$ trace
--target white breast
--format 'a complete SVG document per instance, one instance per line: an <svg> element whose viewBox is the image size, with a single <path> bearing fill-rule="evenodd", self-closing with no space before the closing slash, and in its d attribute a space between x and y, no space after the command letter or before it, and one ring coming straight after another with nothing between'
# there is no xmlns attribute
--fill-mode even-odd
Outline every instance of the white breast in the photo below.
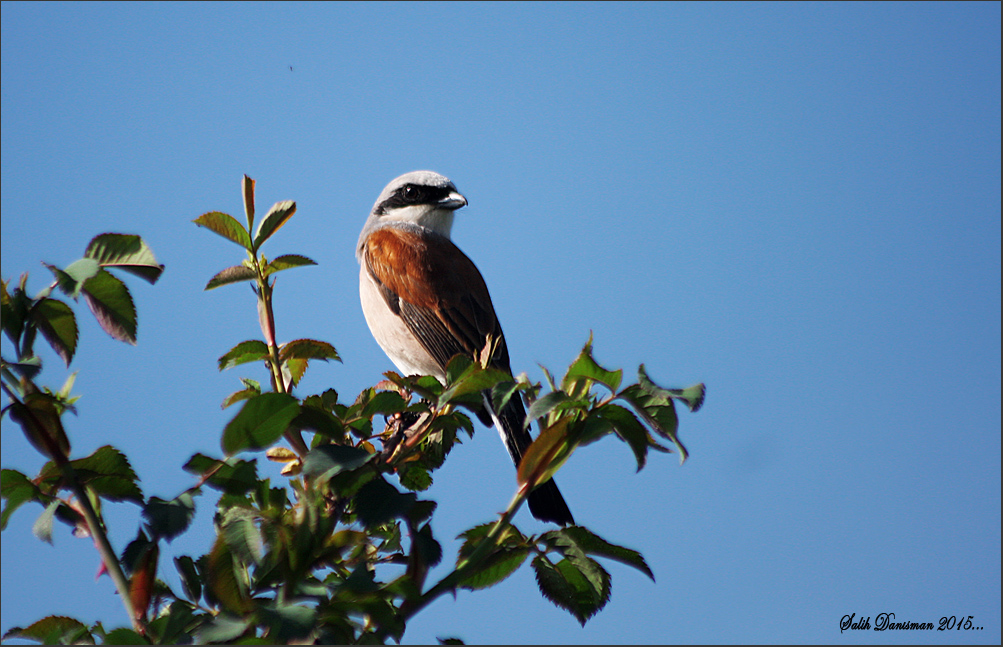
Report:
<svg viewBox="0 0 1003 647"><path fill-rule="evenodd" d="M380 346L403 375L434 375L444 383L445 375L433 358L425 350L408 329L401 318L392 312L382 296L376 283L363 265L360 269L360 294L362 307L365 318L374 337Z"/></svg>

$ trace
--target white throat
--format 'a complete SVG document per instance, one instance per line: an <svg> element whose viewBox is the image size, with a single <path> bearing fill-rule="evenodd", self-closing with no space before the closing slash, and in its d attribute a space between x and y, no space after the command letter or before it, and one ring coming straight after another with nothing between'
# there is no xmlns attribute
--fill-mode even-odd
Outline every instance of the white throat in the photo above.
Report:
<svg viewBox="0 0 1003 647"><path fill-rule="evenodd" d="M450 237L455 212L451 209L443 209L428 205L414 205L394 209L382 217L383 221L405 222L414 224L430 230L447 238Z"/></svg>

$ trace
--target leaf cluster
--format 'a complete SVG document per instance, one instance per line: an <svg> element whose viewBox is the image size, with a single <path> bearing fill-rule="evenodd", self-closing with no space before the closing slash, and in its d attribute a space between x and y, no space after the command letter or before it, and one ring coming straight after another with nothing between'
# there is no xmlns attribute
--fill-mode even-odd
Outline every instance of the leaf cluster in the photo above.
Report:
<svg viewBox="0 0 1003 647"><path fill-rule="evenodd" d="M0 318L4 334L13 346L13 357L0 357L3 389L10 402L2 411L21 425L31 445L48 457L65 461L71 447L60 420L62 413L73 408L76 399L70 395L76 374L71 375L60 390L39 389L32 380L42 369L42 358L36 354L34 344L40 334L68 367L76 353L79 331L75 314L67 302L51 296L55 288L75 301L82 295L99 325L113 338L132 344L136 344L137 320L135 305L126 285L108 269L124 270L154 284L164 270L140 236L114 233L106 233L94 237L87 246L83 257L63 269L51 264L45 264L56 280L31 298L27 290L28 274L22 275L17 286L12 288L7 280L0 281Z"/></svg>
<svg viewBox="0 0 1003 647"><path fill-rule="evenodd" d="M635 456L638 472L646 465L648 449L670 454L673 450L659 442L659 438L670 442L679 453L681 465L689 454L678 436L678 418L675 406L676 399L682 402L693 412L699 411L705 396L705 387L702 383L683 389L667 389L655 384L648 376L643 364L638 369L638 382L621 389L622 370L610 371L599 365L592 356L592 336L572 364L558 386L545 368L544 373L551 388L550 392L534 400L529 409L526 425L537 419L541 427L540 435L526 453L519 468L519 480L532 488L549 479L568 459L577 447L593 443L608 435L612 434L629 446ZM604 388L605 395L596 394L592 388L598 385Z"/></svg>

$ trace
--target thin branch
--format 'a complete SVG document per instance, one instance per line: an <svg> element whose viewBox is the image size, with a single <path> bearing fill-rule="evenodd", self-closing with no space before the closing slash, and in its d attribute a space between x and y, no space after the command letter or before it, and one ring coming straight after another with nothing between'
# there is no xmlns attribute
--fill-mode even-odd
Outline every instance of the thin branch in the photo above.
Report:
<svg viewBox="0 0 1003 647"><path fill-rule="evenodd" d="M258 258L252 252L250 255L257 278L257 290L259 315L259 322L268 347L270 375L273 390L280 393L288 393L289 389L283 377L277 342L275 319L272 304L272 287L268 282ZM286 429L284 436L298 455L302 458L310 451L298 430Z"/></svg>

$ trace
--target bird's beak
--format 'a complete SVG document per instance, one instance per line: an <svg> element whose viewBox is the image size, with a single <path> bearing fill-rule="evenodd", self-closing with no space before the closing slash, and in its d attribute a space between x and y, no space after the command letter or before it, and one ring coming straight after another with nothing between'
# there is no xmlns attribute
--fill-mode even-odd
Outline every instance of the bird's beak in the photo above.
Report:
<svg viewBox="0 0 1003 647"><path fill-rule="evenodd" d="M438 207L450 210L456 210L468 204L466 198L458 192L454 191L438 202Z"/></svg>

